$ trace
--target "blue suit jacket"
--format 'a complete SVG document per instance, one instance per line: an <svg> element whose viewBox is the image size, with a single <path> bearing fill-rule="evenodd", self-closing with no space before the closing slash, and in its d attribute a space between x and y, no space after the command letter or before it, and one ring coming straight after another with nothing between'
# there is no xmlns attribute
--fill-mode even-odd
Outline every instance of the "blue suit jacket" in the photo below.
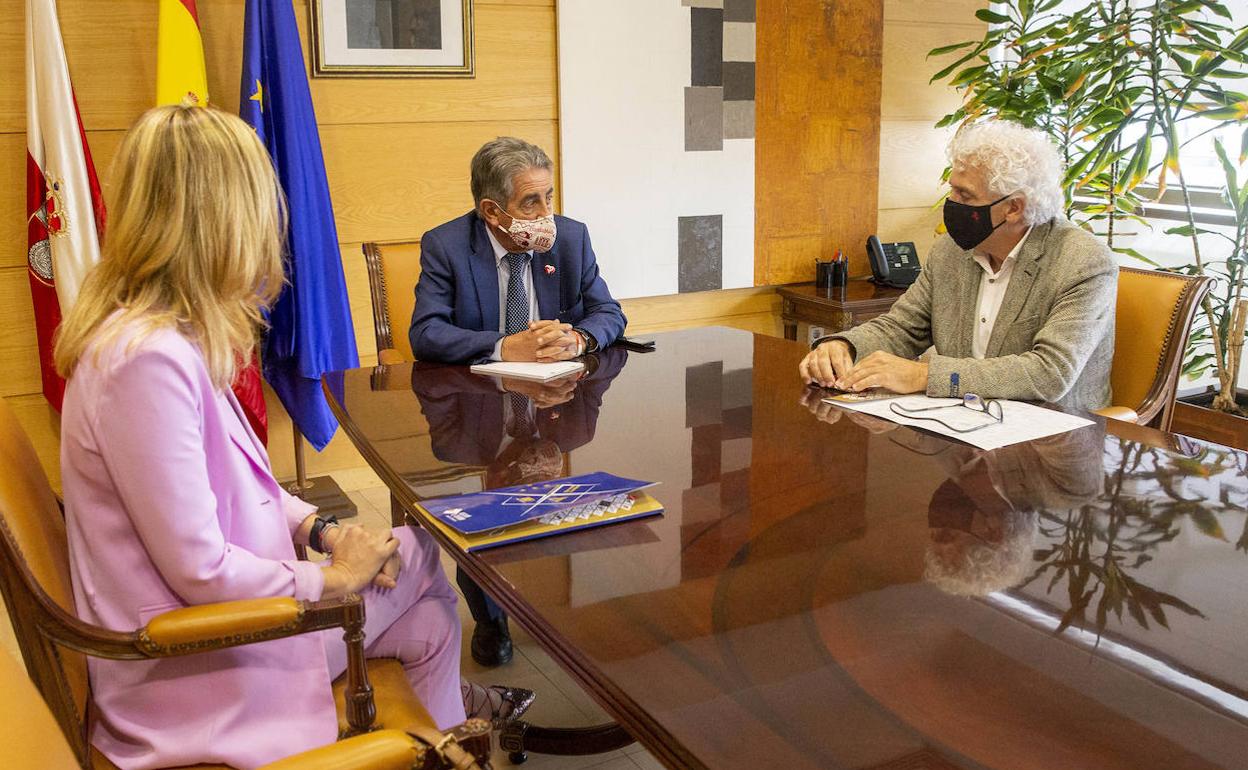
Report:
<svg viewBox="0 0 1248 770"><path fill-rule="evenodd" d="M425 233L421 242L421 275L415 288L416 300L408 336L416 359L454 363L476 362L489 356L499 338L499 284L496 258L483 221L475 210ZM600 275L585 224L556 215L557 236L554 248L546 254L535 254L531 267L540 319L557 319L588 331L603 349L622 335L627 320Z"/></svg>

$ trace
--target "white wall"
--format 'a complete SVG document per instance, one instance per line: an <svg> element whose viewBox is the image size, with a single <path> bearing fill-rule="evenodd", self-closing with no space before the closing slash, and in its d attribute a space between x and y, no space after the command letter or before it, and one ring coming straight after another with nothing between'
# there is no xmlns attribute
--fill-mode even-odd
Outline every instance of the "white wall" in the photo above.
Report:
<svg viewBox="0 0 1248 770"><path fill-rule="evenodd" d="M684 89L691 84L690 9L677 0L559 0L558 9L563 213L588 224L595 251L614 295L623 298L677 293L678 287L678 217L723 214L723 289L753 286L754 194L754 139L725 140L723 151L684 151Z"/></svg>

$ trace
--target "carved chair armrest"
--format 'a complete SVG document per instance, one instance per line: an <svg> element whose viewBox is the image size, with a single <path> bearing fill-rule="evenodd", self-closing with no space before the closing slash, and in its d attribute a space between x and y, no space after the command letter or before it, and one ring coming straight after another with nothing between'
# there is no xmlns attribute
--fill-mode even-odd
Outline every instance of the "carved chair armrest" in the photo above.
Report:
<svg viewBox="0 0 1248 770"><path fill-rule="evenodd" d="M358 597L318 602L305 602L286 597L241 600L180 608L157 615L137 632L137 646L148 657L167 657L221 649L275 639L333 627L345 627L347 607L359 602Z"/></svg>
<svg viewBox="0 0 1248 770"><path fill-rule="evenodd" d="M1110 406L1098 410L1094 410L1094 414L1108 418L1126 422L1139 423L1139 415L1133 410L1129 408L1120 406Z"/></svg>
<svg viewBox="0 0 1248 770"><path fill-rule="evenodd" d="M174 610L155 617L147 626L132 632L115 631L88 623L67 612L39 589L31 598L31 610L43 615L42 629L51 641L87 655L114 660L137 660L185 655L223 649L337 627L343 628L347 654L346 715L351 735L369 730L375 720L376 710L363 650L365 610L362 599L354 593L338 599L310 602L284 598L241 600Z"/></svg>
<svg viewBox="0 0 1248 770"><path fill-rule="evenodd" d="M365 611L362 599L357 594L350 594L340 599L310 602L281 597L243 600L177 609L158 615L136 633L136 647L149 657L167 657L227 648L337 627L343 628L348 660L345 699L349 735L367 732L375 721L376 709L363 648Z"/></svg>

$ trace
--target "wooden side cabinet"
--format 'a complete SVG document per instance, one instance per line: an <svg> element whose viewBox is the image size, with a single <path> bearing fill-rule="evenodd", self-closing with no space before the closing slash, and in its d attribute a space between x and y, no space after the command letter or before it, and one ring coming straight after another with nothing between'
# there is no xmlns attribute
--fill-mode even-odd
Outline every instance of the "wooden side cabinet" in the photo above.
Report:
<svg viewBox="0 0 1248 770"><path fill-rule="evenodd" d="M829 295L812 283L788 285L777 288L782 300L781 315L786 339L797 340L798 325L802 323L823 328L828 333L844 331L888 311L905 290L881 286L865 281L851 281L842 289L832 289Z"/></svg>

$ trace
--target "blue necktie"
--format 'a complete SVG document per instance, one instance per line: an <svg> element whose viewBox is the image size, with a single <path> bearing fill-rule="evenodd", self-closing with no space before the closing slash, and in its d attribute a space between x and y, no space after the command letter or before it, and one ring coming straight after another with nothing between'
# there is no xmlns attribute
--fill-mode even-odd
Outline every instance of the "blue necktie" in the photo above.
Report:
<svg viewBox="0 0 1248 770"><path fill-rule="evenodd" d="M529 300L527 296L524 279L524 270L532 256L527 253L507 253L506 258L510 272L507 290L505 334L510 335L527 329L529 322Z"/></svg>
<svg viewBox="0 0 1248 770"><path fill-rule="evenodd" d="M529 304L524 279L524 270L532 256L527 253L507 253L506 258L509 269L509 278L507 290L505 334L510 335L527 329L529 322ZM529 399L517 393L508 393L512 410L512 420L508 428L508 433L514 437L526 438L533 435L534 428L528 412Z"/></svg>

